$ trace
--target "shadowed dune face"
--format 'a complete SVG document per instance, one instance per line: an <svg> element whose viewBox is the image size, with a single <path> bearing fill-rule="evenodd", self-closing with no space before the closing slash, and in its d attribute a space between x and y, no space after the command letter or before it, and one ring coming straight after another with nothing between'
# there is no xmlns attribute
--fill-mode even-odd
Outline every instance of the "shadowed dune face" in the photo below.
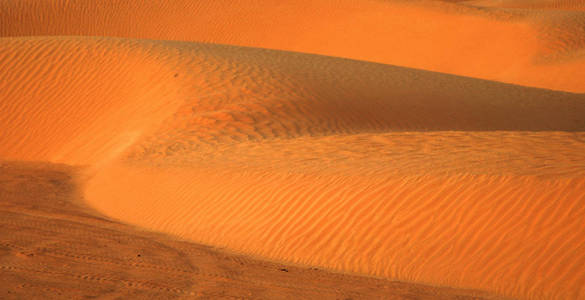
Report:
<svg viewBox="0 0 585 300"><path fill-rule="evenodd" d="M581 0L470 0L464 2L467 4L488 7L514 8L521 9L543 9L566 10L585 10L585 3Z"/></svg>
<svg viewBox="0 0 585 300"><path fill-rule="evenodd" d="M308 1L303 5L261 1L171 1L161 5L144 1L0 1L0 159L44 161L86 166L80 192L87 203L108 217L191 240L274 260L404 281L483 290L511 297L533 299L585 299L585 207L585 93L585 74L583 16L578 2L562 1L553 9L513 8L515 0L490 9L475 1ZM4 167L23 179L29 173L21 167ZM188 281L173 292L191 292ZM157 287L169 284L167 279L157 277ZM59 211L60 218L71 218L71 211ZM111 37L67 37L63 35L94 35ZM148 290L154 285L141 282L137 286ZM309 54L261 49L266 48L313 53ZM91 231L105 224L93 220ZM112 279L94 274L102 283ZM233 47L196 42L227 43Z"/></svg>
<svg viewBox="0 0 585 300"><path fill-rule="evenodd" d="M172 91L182 91L186 98L173 99L174 113L160 112L161 97L130 99L128 111L120 110L116 119L88 118L87 133L72 135L106 142L73 149L67 156L12 150L12 156L23 160L33 157L75 164L100 159L105 162L93 168L84 189L84 196L93 207L110 217L196 241L229 248L249 254L280 260L396 279L487 290L517 297L582 297L585 275L580 268L583 262L583 214L580 203L584 200L583 166L585 101L582 95L522 87L424 71L333 58L255 49L176 42L159 43L118 39L40 38L27 41L20 49L44 49L35 56L44 57L67 45L76 45L81 53L91 53L102 48L146 54L147 65L166 65L165 71L138 69L141 76L154 82L143 81L142 91L150 91L160 79ZM68 139L49 138L52 131L62 132L60 122L39 132L8 121L4 124L13 126L14 149L36 149L37 140L53 140L46 149L63 149ZM30 124L42 123L46 117L18 93L28 89L10 90L12 110L28 117ZM111 148L96 147L115 144L128 119L142 135ZM120 105L115 100L94 111L80 105L72 115L98 116ZM53 78L71 77L69 68L58 68ZM25 67L18 73L28 77L35 74ZM123 67L131 61L123 58L113 61ZM19 39L7 39L5 45L19 44ZM67 53L74 59L78 54L72 47ZM82 65L79 70L92 70L93 65ZM20 66L35 65L24 58ZM9 121L10 113L1 117ZM114 80L109 85L122 84Z"/></svg>
<svg viewBox="0 0 585 300"><path fill-rule="evenodd" d="M541 11L537 14L501 9L479 9L473 6L433 1L416 1L332 0L292 2L280 1L173 1L161 5L155 2L110 0L101 2L73 1L29 1L18 0L0 2L0 36L85 35L207 42L293 51L342 57L429 70L530 86L584 93L582 78L585 78L584 39L583 34L570 34L582 31L585 15L579 11L569 14ZM565 62L566 57L573 59L569 64ZM548 26L560 23L564 26Z"/></svg>
<svg viewBox="0 0 585 300"><path fill-rule="evenodd" d="M370 299L375 298L406 299L415 295L419 299L499 299L485 293L428 286L326 272L312 267L293 266L257 260L216 250L210 247L176 240L164 235L148 232L105 219L83 205L78 183L78 169L62 165L0 161L0 281L0 298L5 299L27 299L138 298L142 299L225 298L281 299L286 298L321 299Z"/></svg>
<svg viewBox="0 0 585 300"><path fill-rule="evenodd" d="M2 136L1 156L8 159L43 160L73 164L91 164L113 158L142 137L158 130L156 137L171 143L210 144L279 138L394 131L560 131L577 132L585 130L585 101L582 95L521 87L436 73L354 61L264 50L174 42L163 44L116 39L46 38L3 39L2 46L2 96L0 125L8 129Z"/></svg>

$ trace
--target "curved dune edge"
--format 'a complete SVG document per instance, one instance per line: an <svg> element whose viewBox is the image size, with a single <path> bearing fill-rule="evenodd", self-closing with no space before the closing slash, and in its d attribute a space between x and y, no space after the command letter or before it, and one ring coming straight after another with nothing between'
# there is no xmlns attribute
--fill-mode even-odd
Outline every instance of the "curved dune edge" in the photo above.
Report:
<svg viewBox="0 0 585 300"><path fill-rule="evenodd" d="M0 127L5 129L0 137L0 158L11 160L40 160L80 165L98 165L113 158L136 140L175 112L182 102L184 90L174 77L175 71L157 58L160 52L154 52L147 46L140 46L140 42L130 43L118 40L71 38L38 38L0 39L0 88L1 92L0 111Z"/></svg>
<svg viewBox="0 0 585 300"><path fill-rule="evenodd" d="M159 168L114 166L103 171L88 184L85 195L95 208L115 218L196 241L273 259L349 272L381 276L390 279L444 286L479 289L516 297L531 299L554 297L577 299L583 297L584 272L581 267L585 261L582 223L584 212L580 204L585 198L585 180L578 178L544 180L528 176L410 176L376 177L307 175L245 172L217 169Z"/></svg>
<svg viewBox="0 0 585 300"><path fill-rule="evenodd" d="M565 10L585 10L585 3L581 0L557 0L553 1L549 0L484 0L463 0L466 4L470 4L479 6L492 7L510 8L531 9L542 9Z"/></svg>
<svg viewBox="0 0 585 300"><path fill-rule="evenodd" d="M376 93L375 66L367 67L367 83L349 80L361 70L350 63L318 58L303 62L302 56L290 61L293 66L305 66L317 78L326 78L325 74L336 74L333 80L308 81L301 84L287 78L290 54L279 54L270 60L268 52L256 53L266 61L279 61L274 65L254 60L255 52L240 50L221 54L228 61L239 62L270 90L240 82L248 91L222 104L223 96L193 103L179 109L175 119L166 120L159 132L166 135L148 137L130 148L122 161L100 171L87 185L86 198L97 209L115 218L196 241L273 259L435 285L480 289L521 298L559 297L582 297L585 274L581 271L583 238L581 202L585 197L582 170L578 167L583 161L582 125L579 121L582 96L557 94L546 96L546 91L530 94L543 96L539 108L522 105L524 112L535 109L534 113L522 116L512 113L513 122L504 128L512 132L547 125L550 129L570 123L575 134L546 131L508 136L505 146L519 149L518 153L501 153L483 170L475 170L457 160L491 151L499 151L506 132L475 133L477 138L464 141L454 133L438 131L432 139L423 132L412 132L401 140L403 145L414 137L413 145L435 145L421 151L403 151L395 157L369 148L387 149L383 142L400 138L382 134L393 129L421 128L463 130L481 125L505 126L504 107L514 112L512 101L490 111L477 107L479 114L459 103L454 111L436 112L431 119L422 117L432 105L430 98L422 97L424 105L404 106L392 116L392 105L399 97L361 98L363 105L346 112L341 103L351 106L355 95ZM400 95L416 104L417 95L443 95L425 90L444 75L434 74L417 78L419 90L409 87L405 70L400 70ZM452 100L473 97L475 105L481 103L478 91L489 96L489 83L478 82L476 87L462 88ZM531 92L506 86L493 86L494 94L512 93L518 101ZM303 103L307 93L295 88L313 84L322 96ZM539 120L539 109L561 114L556 117ZM426 154L437 158L426 165L413 170ZM448 78L461 86L474 85L462 78ZM273 90L279 91L274 104L261 93L272 95ZM571 109L561 109L564 96L571 104ZM440 155L456 151L451 162ZM256 61L258 69L247 69L248 61ZM242 74L237 67L222 74ZM271 75L266 83L262 75L259 70ZM230 95L237 86L227 85ZM389 86L381 95L397 88ZM371 134L359 139L360 133Z"/></svg>
<svg viewBox="0 0 585 300"><path fill-rule="evenodd" d="M27 37L0 39L0 129L0 158L15 160L39 160L89 166L86 196L91 204L109 216L149 228L251 254L275 259L403 280L481 289L521 298L584 298L583 250L584 150L585 111L583 95L527 88L403 68L291 53L187 43L101 38ZM307 1L307 5L293 6L256 1L172 1L160 7L138 1L16 1L0 2L0 36L92 35L220 43L312 53L384 63L562 91L584 93L583 14L578 1L559 1L533 9L484 8L432 1Z"/></svg>
<svg viewBox="0 0 585 300"><path fill-rule="evenodd" d="M16 0L0 2L0 36L50 36L59 35L106 36L147 39L192 41L274 49L334 56L408 67L536 87L575 92L585 92L583 81L585 77L585 39L582 32L585 12L563 12L540 10L519 11L496 8L477 8L464 1L453 3L430 1L327 0L298 2L250 1L170 1L163 4L153 2L111 0L96 2L77 0L45 2L39 1ZM577 1L553 1L557 3L583 7Z"/></svg>
<svg viewBox="0 0 585 300"><path fill-rule="evenodd" d="M279 298L330 299L348 298L357 299L388 298L401 299L415 296L419 299L501 299L483 292L437 287L329 272L311 267L295 266L255 259L176 239L163 234L150 232L108 219L83 205L78 180L80 169L58 164L31 162L14 162L0 161L0 250L2 254L0 261L1 299L32 299L41 297L45 299L116 298L166 299L183 298Z"/></svg>
<svg viewBox="0 0 585 300"><path fill-rule="evenodd" d="M156 151L157 145L175 144L180 150L240 141L393 131L560 131L577 132L585 130L583 95L534 89L430 72L363 62L285 52L207 44L107 38L61 37L0 38L1 83L2 95L0 125L4 128L13 128L2 135L0 154L4 159L23 160L43 160L81 165L102 162L113 159L125 149L143 138L154 137L147 151Z"/></svg>
<svg viewBox="0 0 585 300"><path fill-rule="evenodd" d="M28 160L35 159L93 166L84 194L90 204L108 216L178 236L280 260L320 265L337 270L440 285L476 288L522 298L559 297L582 297L585 276L580 267L583 263L582 203L584 195L583 169L584 95L535 89L449 75L313 55L191 43L88 38L43 38L2 39L3 54L35 53L21 58L1 74L3 79L17 74L33 80L5 80L1 121L12 130L1 157ZM94 70L104 70L102 88L88 89ZM83 78L78 85L61 91L63 78ZM137 91L99 102L110 91ZM91 54L109 50L107 62ZM133 140L118 133L139 132ZM39 88L18 86L39 81ZM13 116L29 116L15 123ZM139 82L129 76L123 74L138 74ZM483 160L487 167L475 169ZM132 90L123 85L136 84Z"/></svg>

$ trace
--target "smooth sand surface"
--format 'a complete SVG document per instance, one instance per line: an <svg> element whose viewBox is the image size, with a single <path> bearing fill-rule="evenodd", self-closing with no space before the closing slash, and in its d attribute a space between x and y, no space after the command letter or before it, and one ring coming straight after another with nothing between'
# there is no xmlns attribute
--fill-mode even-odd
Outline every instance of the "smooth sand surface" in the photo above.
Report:
<svg viewBox="0 0 585 300"><path fill-rule="evenodd" d="M497 296L530 299L585 299L585 95L585 73L580 27L582 16L578 9L482 7L472 1L315 1L307 6L230 1L172 3L159 8L143 2L102 2L97 6L83 6L79 1L45 2L1 2L0 68L0 129L0 159L16 161L43 161L78 166L78 198L116 222L122 222L253 257L302 266L451 288L444 296L470 295L467 289L482 290ZM396 297L434 297L424 291L406 295L383 291ZM25 172L33 173L58 167L43 164ZM369 292L373 286L347 276ZM333 287L339 275L326 273ZM277 290L267 297L288 297ZM254 276L272 276L258 269ZM110 37L65 36L73 34ZM139 230L124 233L135 237ZM194 290L174 285L182 291Z"/></svg>

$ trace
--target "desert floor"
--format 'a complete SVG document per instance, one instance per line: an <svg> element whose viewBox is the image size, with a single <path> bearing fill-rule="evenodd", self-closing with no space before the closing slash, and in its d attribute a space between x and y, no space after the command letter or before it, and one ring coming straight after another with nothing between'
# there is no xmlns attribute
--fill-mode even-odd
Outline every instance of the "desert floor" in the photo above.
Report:
<svg viewBox="0 0 585 300"><path fill-rule="evenodd" d="M154 297L159 298L333 298L460 299L464 298L585 299L585 2L579 1L476 0L472 1L391 0L247 1L50 1L0 0L0 277L0 298Z"/></svg>

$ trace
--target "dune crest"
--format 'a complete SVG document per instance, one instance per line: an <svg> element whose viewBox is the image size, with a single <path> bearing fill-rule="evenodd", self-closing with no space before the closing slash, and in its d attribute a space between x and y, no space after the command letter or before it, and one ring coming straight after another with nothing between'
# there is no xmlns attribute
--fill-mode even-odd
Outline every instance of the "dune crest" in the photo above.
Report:
<svg viewBox="0 0 585 300"><path fill-rule="evenodd" d="M585 13L578 11L570 14L542 11L536 13L502 9L479 9L464 2L452 3L433 1L324 0L295 2L258 0L252 1L170 1L161 5L155 2L110 0L97 2L78 0L48 2L17 0L0 2L0 36L80 35L191 41L275 49L350 58L543 88L584 93L583 82L585 75L584 39L581 26L585 21ZM570 64L564 60L571 57Z"/></svg>
<svg viewBox="0 0 585 300"><path fill-rule="evenodd" d="M0 247L2 254L0 262L0 291L3 299L28 299L135 298L143 299L208 298L254 298L270 299L279 298L327 299L344 298L361 299L384 298L401 299L415 295L419 299L492 299L505 299L482 292L391 281L382 279L329 272L312 267L287 265L219 251L209 246L178 240L169 236L113 221L84 206L77 182L78 168L46 163L0 161Z"/></svg>
<svg viewBox="0 0 585 300"><path fill-rule="evenodd" d="M511 85L437 73L328 57L258 49L192 43L73 37L69 38L3 39L3 53L33 53L7 61L18 76L35 80L3 80L6 101L0 119L8 129L1 157L23 160L44 160L91 166L84 192L85 198L95 209L110 217L191 240L282 261L320 266L329 269L444 286L479 289L517 297L583 297L585 274L580 268L585 259L582 203L585 197L583 166L585 149L585 96ZM95 89L82 89L96 77L102 78ZM106 60L92 56L103 51L111 51ZM38 84L33 88L20 85L29 82ZM20 123L13 116L25 116ZM48 70L35 69L46 64Z"/></svg>
<svg viewBox="0 0 585 300"><path fill-rule="evenodd" d="M581 95L528 88L442 74L340 59L256 49L174 42L160 44L152 53L174 53L161 59L178 73L183 85L199 92L183 100L175 112L101 168L87 184L84 195L92 206L110 217L196 241L272 259L394 279L485 290L515 297L582 297L585 274L578 269L585 258L581 255L583 214L579 204L584 198L583 168L585 96ZM125 40L114 40L115 44L136 44Z"/></svg>
<svg viewBox="0 0 585 300"><path fill-rule="evenodd" d="M175 72L168 65L159 62L147 46L115 40L72 38L20 38L16 39L0 39L0 77L4 79L0 83L0 127L4 129L0 139L0 158L15 160L43 160L73 164L95 164L128 146L143 133L153 129L150 125L159 123L174 112L184 98L181 93L185 91L173 76Z"/></svg>
<svg viewBox="0 0 585 300"><path fill-rule="evenodd" d="M38 1L0 1L0 160L21 162L2 163L0 167L14 173L4 180L34 187L32 173L39 172L42 189L69 199L81 199L108 218L239 253L231 270L247 255L300 266L459 289L482 290L497 296L531 299L585 299L585 101L585 15L580 1L475 1L335 0L303 1L304 5L283 1L173 1L163 2L109 0L88 2L80 0ZM78 194L64 194L78 188L71 180L69 166L27 165L32 160L83 167ZM0 191L18 200L20 186L10 183ZM191 294L188 281L178 289L183 295ZM10 209L28 211L12 202ZM22 248L7 242L4 248Z"/></svg>
<svg viewBox="0 0 585 300"><path fill-rule="evenodd" d="M446 286L480 289L516 297L529 298L553 297L577 299L583 297L585 274L581 267L585 260L582 249L584 232L582 227L583 211L580 204L585 198L583 178L543 179L530 177L471 175L433 176L332 175L242 171L221 168L141 167L115 167L105 170L92 181L86 191L86 196L95 207L113 217L203 243L225 247L262 257L349 272L382 276L386 278Z"/></svg>

